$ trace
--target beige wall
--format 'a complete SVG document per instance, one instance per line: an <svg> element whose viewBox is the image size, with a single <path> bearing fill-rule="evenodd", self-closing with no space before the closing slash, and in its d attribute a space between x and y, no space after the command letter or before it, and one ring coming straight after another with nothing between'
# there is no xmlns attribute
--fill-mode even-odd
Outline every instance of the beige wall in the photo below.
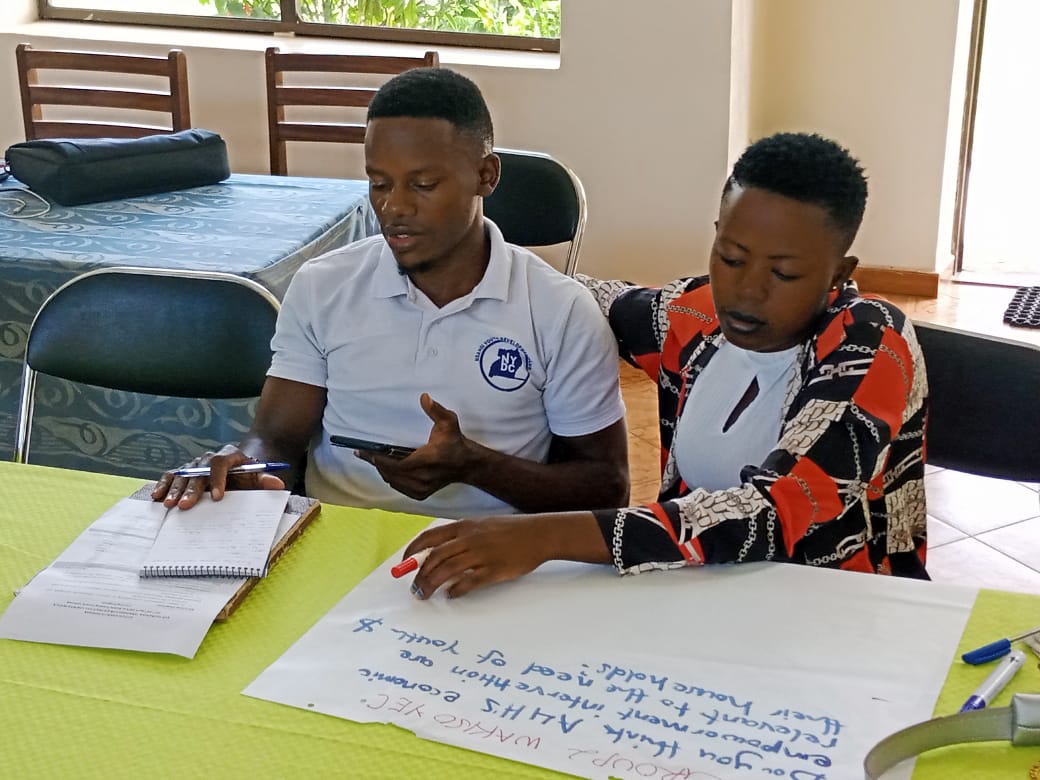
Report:
<svg viewBox="0 0 1040 780"><path fill-rule="evenodd" d="M584 180L591 205L581 268L597 275L653 282L704 270L720 188L730 161L748 139L781 129L810 129L839 138L861 157L872 179L867 221L856 248L865 263L930 270L934 267L957 13L957 0L732 0L655 0L653 16L627 0L565 0L562 57L501 53L483 54L463 49L441 48L442 63L474 78L484 90L496 120L500 146L545 150L568 162ZM159 52L173 44L187 50L193 123L220 132L228 141L235 171L266 172L267 158L262 52L272 41L286 50L379 50L379 45L172 30L50 23L19 24L35 17L34 0L4 0L0 14L0 82L0 100L10 107L18 103L12 48L21 39L42 46ZM292 172L310 175L359 175L358 160L337 147L291 157ZM17 114L0 114L0 148L23 138Z"/></svg>
<svg viewBox="0 0 1040 780"><path fill-rule="evenodd" d="M944 176L951 89L955 79L962 96L963 73L953 73L959 4L956 0L756 0L749 128L754 138L781 130L812 130L841 141L862 161L869 177L870 195L863 227L854 249L865 264L934 271ZM949 254L949 234L943 237L944 258Z"/></svg>

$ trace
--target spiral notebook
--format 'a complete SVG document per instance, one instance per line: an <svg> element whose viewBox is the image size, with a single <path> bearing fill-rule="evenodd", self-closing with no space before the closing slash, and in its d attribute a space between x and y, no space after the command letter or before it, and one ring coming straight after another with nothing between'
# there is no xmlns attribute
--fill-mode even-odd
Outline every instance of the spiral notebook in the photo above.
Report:
<svg viewBox="0 0 1040 780"><path fill-rule="evenodd" d="M268 572L293 543L320 513L321 505L317 499L298 495L290 495L287 502L275 535L276 540L270 549L266 567ZM247 577L214 619L219 622L227 621L259 581L260 577ZM129 498L152 502L151 494L156 482L148 482Z"/></svg>
<svg viewBox="0 0 1040 780"><path fill-rule="evenodd" d="M228 491L220 501L213 501L207 492L193 509L184 511L174 508L169 510L150 550L138 571L141 577L263 577L267 574L269 557L290 495L288 491Z"/></svg>

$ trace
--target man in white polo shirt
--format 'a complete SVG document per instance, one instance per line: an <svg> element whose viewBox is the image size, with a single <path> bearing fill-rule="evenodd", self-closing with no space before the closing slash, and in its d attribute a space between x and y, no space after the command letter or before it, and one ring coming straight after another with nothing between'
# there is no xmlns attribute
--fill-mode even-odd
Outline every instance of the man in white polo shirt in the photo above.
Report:
<svg viewBox="0 0 1040 780"><path fill-rule="evenodd" d="M624 505L628 498L627 445L614 339L594 300L583 286L554 270L526 250L505 243L497 227L483 217L482 200L493 191L500 174L487 107L473 82L447 69L416 69L394 78L378 91L369 108L365 152L371 200L383 233L307 262L296 274L286 294L272 345L275 353L253 426L244 441L195 460L212 467L211 477L187 479L168 472L160 480L153 497L188 508L208 484L215 499L227 488L278 487L281 481L274 474L227 474L229 468L251 460L301 462L307 452L306 492L328 502L451 517L477 516L511 511L555 511ZM334 434L417 448L404 459L332 445Z"/></svg>

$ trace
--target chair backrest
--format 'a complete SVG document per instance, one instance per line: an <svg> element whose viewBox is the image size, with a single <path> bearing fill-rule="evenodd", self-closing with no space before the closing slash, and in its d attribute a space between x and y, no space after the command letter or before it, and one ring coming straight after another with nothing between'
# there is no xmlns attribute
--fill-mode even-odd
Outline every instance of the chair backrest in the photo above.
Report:
<svg viewBox="0 0 1040 780"><path fill-rule="evenodd" d="M84 52L38 50L23 42L15 48L26 140L63 137L101 137L134 138L160 133L176 132L191 128L189 106L186 58L182 50L172 49L166 57ZM68 118L44 118L44 105L71 107ZM95 75L86 79L88 83L66 84L66 71L93 71ZM129 121L88 118L82 107L106 109L102 112L105 117L125 114ZM155 114L138 114L142 111L167 114L164 125L145 123L141 118L149 118ZM99 74L121 74L114 85L98 86ZM41 71L62 72L62 84L57 84L58 74L48 75L41 81ZM127 74L142 86L128 86ZM162 85L161 89L149 88Z"/></svg>
<svg viewBox="0 0 1040 780"><path fill-rule="evenodd" d="M926 459L929 464L985 476L1024 481L1040 481L1040 346L967 332L933 324L915 321L914 326L925 360L929 387L929 413L927 422Z"/></svg>
<svg viewBox="0 0 1040 780"><path fill-rule="evenodd" d="M279 308L277 297L257 282L228 273L121 267L86 272L60 287L41 305L28 332L20 407L18 415L15 461L27 462L37 373L110 389L187 398L246 398L260 395L271 360L270 344Z"/></svg>
<svg viewBox="0 0 1040 780"><path fill-rule="evenodd" d="M364 143L365 122L338 122L292 121L286 118L286 107L312 107L367 108L378 88L373 86L357 86L285 84L283 77L285 73L308 73L313 82L316 74L336 74L392 76L413 68L439 66L439 54L429 50L421 57L292 53L281 53L277 47L269 47L265 55L271 174L287 175L286 141Z"/></svg>
<svg viewBox="0 0 1040 780"><path fill-rule="evenodd" d="M484 214L498 225L507 241L526 247L546 247L569 242L564 272L572 276L577 266L578 255L587 217L585 192L580 180L570 168L547 154L519 150L495 149L501 160L501 178L494 192L484 200Z"/></svg>

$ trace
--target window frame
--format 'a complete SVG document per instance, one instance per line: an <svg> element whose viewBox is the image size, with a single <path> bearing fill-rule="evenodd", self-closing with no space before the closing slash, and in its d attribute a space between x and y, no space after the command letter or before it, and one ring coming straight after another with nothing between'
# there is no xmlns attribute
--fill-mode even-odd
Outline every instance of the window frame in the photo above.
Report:
<svg viewBox="0 0 1040 780"><path fill-rule="evenodd" d="M211 16L190 16L170 14L57 7L51 5L50 0L37 0L40 19L98 23L107 23L255 33L291 33L297 36L336 38L431 45L560 53L560 40L555 38L542 38L482 33L470 33L385 27L304 22L298 19L295 0L284 0L283 19L279 21Z"/></svg>

